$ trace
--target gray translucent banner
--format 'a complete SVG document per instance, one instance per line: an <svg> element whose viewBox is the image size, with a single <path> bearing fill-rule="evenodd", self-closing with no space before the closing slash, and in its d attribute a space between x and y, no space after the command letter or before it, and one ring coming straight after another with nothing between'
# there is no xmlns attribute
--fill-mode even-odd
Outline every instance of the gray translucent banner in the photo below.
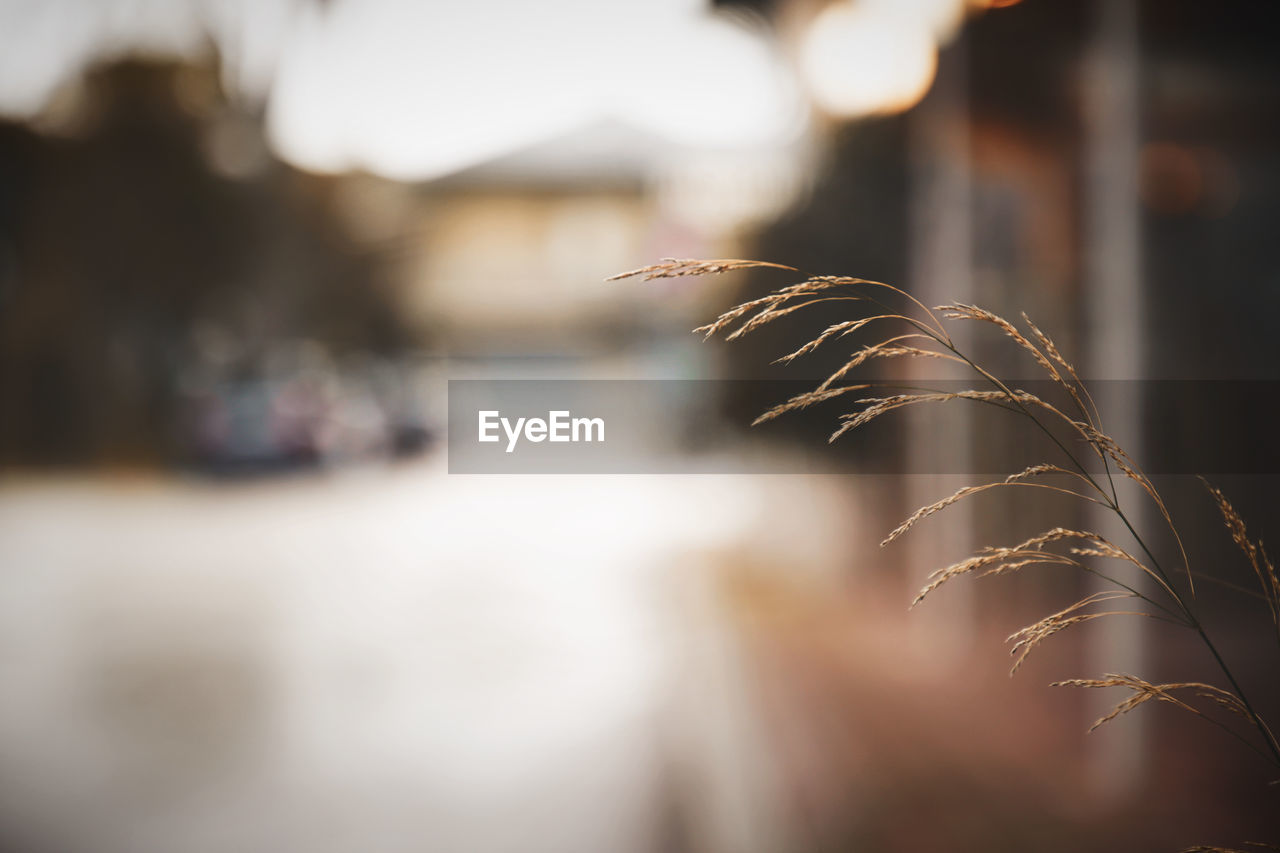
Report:
<svg viewBox="0 0 1280 853"><path fill-rule="evenodd" d="M1070 467L1074 464L1044 431L1009 408L963 399L913 406L887 414L829 444L824 439L841 424L840 416L866 407L865 398L934 392L947 393L975 387L971 382L917 380L912 386L881 382L751 428L754 416L816 386L808 380L449 380L448 468L453 474L724 474L735 473L1002 474L1045 461ZM1275 439L1280 381L1149 380L1088 382L1087 386L1101 408L1101 426L1106 430L1108 409L1136 407L1140 426L1133 435L1116 436L1149 474L1280 474L1280 450ZM1101 471L1101 462L1068 426L1047 411L1031 406L1042 422L1086 470ZM968 418L972 447L943 459L929 451L929 436L953 428L960 418ZM1037 380L1012 384L1080 419L1073 399L1054 383Z"/></svg>

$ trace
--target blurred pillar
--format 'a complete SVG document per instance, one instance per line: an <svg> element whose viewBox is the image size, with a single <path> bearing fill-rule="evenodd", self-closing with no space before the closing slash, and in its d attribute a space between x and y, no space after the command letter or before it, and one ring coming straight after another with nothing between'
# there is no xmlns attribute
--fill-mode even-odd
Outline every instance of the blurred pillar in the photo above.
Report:
<svg viewBox="0 0 1280 853"><path fill-rule="evenodd" d="M1083 87L1085 180L1084 193L1084 317L1087 329L1082 374L1092 380L1138 380L1144 375L1146 349L1138 192L1140 125L1138 18L1137 0L1095 0L1095 27L1085 58ZM1131 714L1101 728L1090 737L1097 791L1104 797L1118 797L1134 790L1142 782L1146 734L1143 714ZM1116 618L1095 621L1087 657L1090 675L1111 672L1143 674L1147 667L1143 620ZM1104 382L1092 388L1104 420L1101 426L1136 458L1141 459L1141 396L1135 382ZM1136 530L1146 530L1150 515L1140 491L1122 478L1116 480L1120 498ZM1088 526L1123 543L1128 541L1123 526L1104 508L1092 506ZM1117 700L1113 695L1090 696L1099 716ZM1141 588L1142 578L1132 581Z"/></svg>
<svg viewBox="0 0 1280 853"><path fill-rule="evenodd" d="M972 182L967 53L963 35L940 53L936 80L928 96L908 115L912 191L908 254L910 290L930 307L950 301L973 302ZM908 513L971 483L972 428L969 410L962 404L945 409L945 429L938 426L936 406L907 411L907 465L910 472L929 472L907 476ZM974 546L972 502L959 502L904 539L913 592L923 586L930 571L968 556ZM956 583L930 601L930 618L910 621L931 655L963 653L971 643L975 626L973 586ZM914 359L905 363L910 380L969 379L966 370L942 361ZM948 329L961 350L971 349L972 324L958 323Z"/></svg>

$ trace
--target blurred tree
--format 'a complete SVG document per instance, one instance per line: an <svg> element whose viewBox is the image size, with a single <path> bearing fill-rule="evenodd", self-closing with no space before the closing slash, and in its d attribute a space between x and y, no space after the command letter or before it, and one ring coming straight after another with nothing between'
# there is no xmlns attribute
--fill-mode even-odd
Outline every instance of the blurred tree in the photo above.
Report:
<svg viewBox="0 0 1280 853"><path fill-rule="evenodd" d="M258 118L231 104L220 91L217 62L202 66L126 61L93 69L70 97L73 105L52 111L52 131L0 124L0 465L156 463L179 457L180 375L197 360L197 341L211 331L228 345L235 369L252 373L274 341L308 339L335 353L357 351L394 352L407 343L378 262L343 232L335 207L336 179L305 175L275 159L265 148Z"/></svg>

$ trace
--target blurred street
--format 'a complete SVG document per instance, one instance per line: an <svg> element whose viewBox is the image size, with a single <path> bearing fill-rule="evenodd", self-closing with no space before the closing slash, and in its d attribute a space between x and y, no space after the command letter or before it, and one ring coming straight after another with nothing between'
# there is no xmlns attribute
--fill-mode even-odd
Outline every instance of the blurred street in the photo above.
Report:
<svg viewBox="0 0 1280 853"><path fill-rule="evenodd" d="M707 586L709 563L751 543L764 517L810 533L816 555L838 531L810 510L825 499L814 484L766 492L748 478L577 478L448 478L434 459L398 468L243 485L75 478L9 484L0 491L0 642L6 687L0 699L0 806L8 844L95 851L615 850L668 849L678 772L695 773L707 810L688 831L716 837L736 849L764 849L771 827L761 800L770 782L759 739L726 619ZM680 771L675 747L693 740L682 760L700 766Z"/></svg>

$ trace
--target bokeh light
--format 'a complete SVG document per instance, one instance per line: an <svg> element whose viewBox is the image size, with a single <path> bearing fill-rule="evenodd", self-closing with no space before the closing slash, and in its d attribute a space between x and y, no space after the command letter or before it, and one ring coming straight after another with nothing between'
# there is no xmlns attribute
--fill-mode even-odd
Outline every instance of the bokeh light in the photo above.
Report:
<svg viewBox="0 0 1280 853"><path fill-rule="evenodd" d="M900 112L911 107L926 94L933 80L937 65L937 47L930 29L920 21L892 13L887 6L876 4L855 6L840 3L827 7L813 22L802 47L802 65L807 83L817 104L828 113L841 117Z"/></svg>

